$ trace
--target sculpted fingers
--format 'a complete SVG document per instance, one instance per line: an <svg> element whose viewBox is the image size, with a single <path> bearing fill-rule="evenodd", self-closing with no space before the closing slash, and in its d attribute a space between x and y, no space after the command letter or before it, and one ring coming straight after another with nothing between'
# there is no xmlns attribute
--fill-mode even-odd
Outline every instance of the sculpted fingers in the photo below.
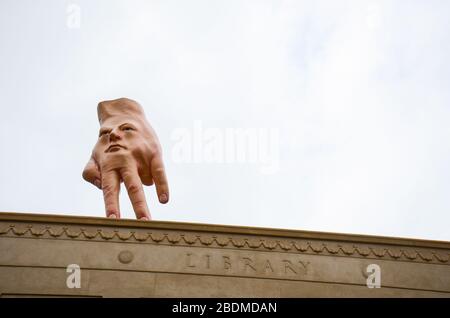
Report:
<svg viewBox="0 0 450 318"><path fill-rule="evenodd" d="M142 184L138 172L132 169L126 168L121 171L121 177L124 182L131 202L135 213L138 219L146 220L150 220L151 218L148 208Z"/></svg>
<svg viewBox="0 0 450 318"><path fill-rule="evenodd" d="M152 159L151 164L151 171L156 188L157 194L160 202L164 204L169 201L169 188L168 183L162 158L159 154Z"/></svg>
<svg viewBox="0 0 450 318"><path fill-rule="evenodd" d="M82 175L85 180L91 183L100 189L101 189L101 175L98 167L96 163L92 157L91 157L84 169Z"/></svg>
<svg viewBox="0 0 450 318"><path fill-rule="evenodd" d="M155 132L146 119L144 110L140 104L135 101L125 98L115 99L98 103L97 111L100 127L98 138L90 159L83 172L83 178L103 190L106 212L107 216L120 217L119 202L120 183L124 182L135 213L138 219L151 219L145 196L143 185L155 185L159 201L166 204L169 200L169 188L161 153L161 147Z"/></svg>
<svg viewBox="0 0 450 318"><path fill-rule="evenodd" d="M120 174L116 171L109 171L102 174L102 187L104 199L106 215L107 217L111 217L120 218L119 198L120 186Z"/></svg>

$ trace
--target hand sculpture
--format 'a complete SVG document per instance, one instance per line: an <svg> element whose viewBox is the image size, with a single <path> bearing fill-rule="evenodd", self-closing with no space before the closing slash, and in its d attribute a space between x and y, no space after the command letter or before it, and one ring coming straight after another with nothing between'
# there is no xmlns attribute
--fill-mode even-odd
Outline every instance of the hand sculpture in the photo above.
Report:
<svg viewBox="0 0 450 318"><path fill-rule="evenodd" d="M144 193L142 184L147 185L155 184L158 197L161 203L167 203L169 199L169 190L162 158L162 151L156 134L146 119L143 109L137 102L124 98L114 100L99 102L97 110L100 127L99 138L94 148L90 159L83 172L83 178L103 191L105 207L107 217L120 218L119 198L120 184L124 182L135 213L137 218L143 220L151 219Z"/></svg>

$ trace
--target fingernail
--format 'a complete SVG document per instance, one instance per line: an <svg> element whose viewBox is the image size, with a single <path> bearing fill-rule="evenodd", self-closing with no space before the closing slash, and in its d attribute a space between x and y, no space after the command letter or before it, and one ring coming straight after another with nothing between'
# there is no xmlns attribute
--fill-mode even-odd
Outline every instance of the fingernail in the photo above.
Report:
<svg viewBox="0 0 450 318"><path fill-rule="evenodd" d="M159 202L166 203L168 199L167 200L167 195L165 194L161 194L159 198L160 200L161 201Z"/></svg>
<svg viewBox="0 0 450 318"><path fill-rule="evenodd" d="M114 214L110 214L109 217L110 218L116 218L118 217Z"/></svg>
<svg viewBox="0 0 450 318"><path fill-rule="evenodd" d="M144 216L145 217L142 217L138 220L150 220L148 218Z"/></svg>

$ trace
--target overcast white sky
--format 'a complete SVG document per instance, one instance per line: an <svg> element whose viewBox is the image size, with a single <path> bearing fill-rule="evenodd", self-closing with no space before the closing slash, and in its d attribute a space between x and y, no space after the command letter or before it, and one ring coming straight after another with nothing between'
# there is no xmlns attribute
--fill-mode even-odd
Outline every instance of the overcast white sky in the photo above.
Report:
<svg viewBox="0 0 450 318"><path fill-rule="evenodd" d="M83 180L81 173L98 136L96 105L101 100L128 97L141 102L162 143L171 192L171 202L164 206L157 203L154 187L147 188L146 192L153 219L161 220L225 224L450 240L450 58L450 1L298 1L109 1L34 1L0 0L0 90L1 104L0 127L0 211L104 216L102 192ZM194 137L196 126L201 125L204 133L200 138L225 133L225 129L274 132L273 138L258 138L258 147L268 142L270 158L278 163L279 170L263 173L263 157L258 155L256 162L193 162L181 161L173 154L179 145L178 132L190 133L195 142L207 142ZM122 216L135 218L125 192L121 192ZM72 22L78 7L81 11L79 28Z"/></svg>

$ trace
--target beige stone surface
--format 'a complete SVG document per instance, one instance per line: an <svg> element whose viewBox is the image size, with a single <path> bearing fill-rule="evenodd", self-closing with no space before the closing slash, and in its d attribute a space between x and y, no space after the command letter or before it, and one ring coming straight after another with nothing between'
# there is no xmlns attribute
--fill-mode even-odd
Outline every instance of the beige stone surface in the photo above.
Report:
<svg viewBox="0 0 450 318"><path fill-rule="evenodd" d="M153 221L119 220L102 218L13 213L0 213L0 297L66 296L101 297L450 297L450 242L286 230ZM381 270L381 288L367 288L367 266L377 264ZM68 288L66 281L70 274L66 267L76 263L80 268L80 288Z"/></svg>

